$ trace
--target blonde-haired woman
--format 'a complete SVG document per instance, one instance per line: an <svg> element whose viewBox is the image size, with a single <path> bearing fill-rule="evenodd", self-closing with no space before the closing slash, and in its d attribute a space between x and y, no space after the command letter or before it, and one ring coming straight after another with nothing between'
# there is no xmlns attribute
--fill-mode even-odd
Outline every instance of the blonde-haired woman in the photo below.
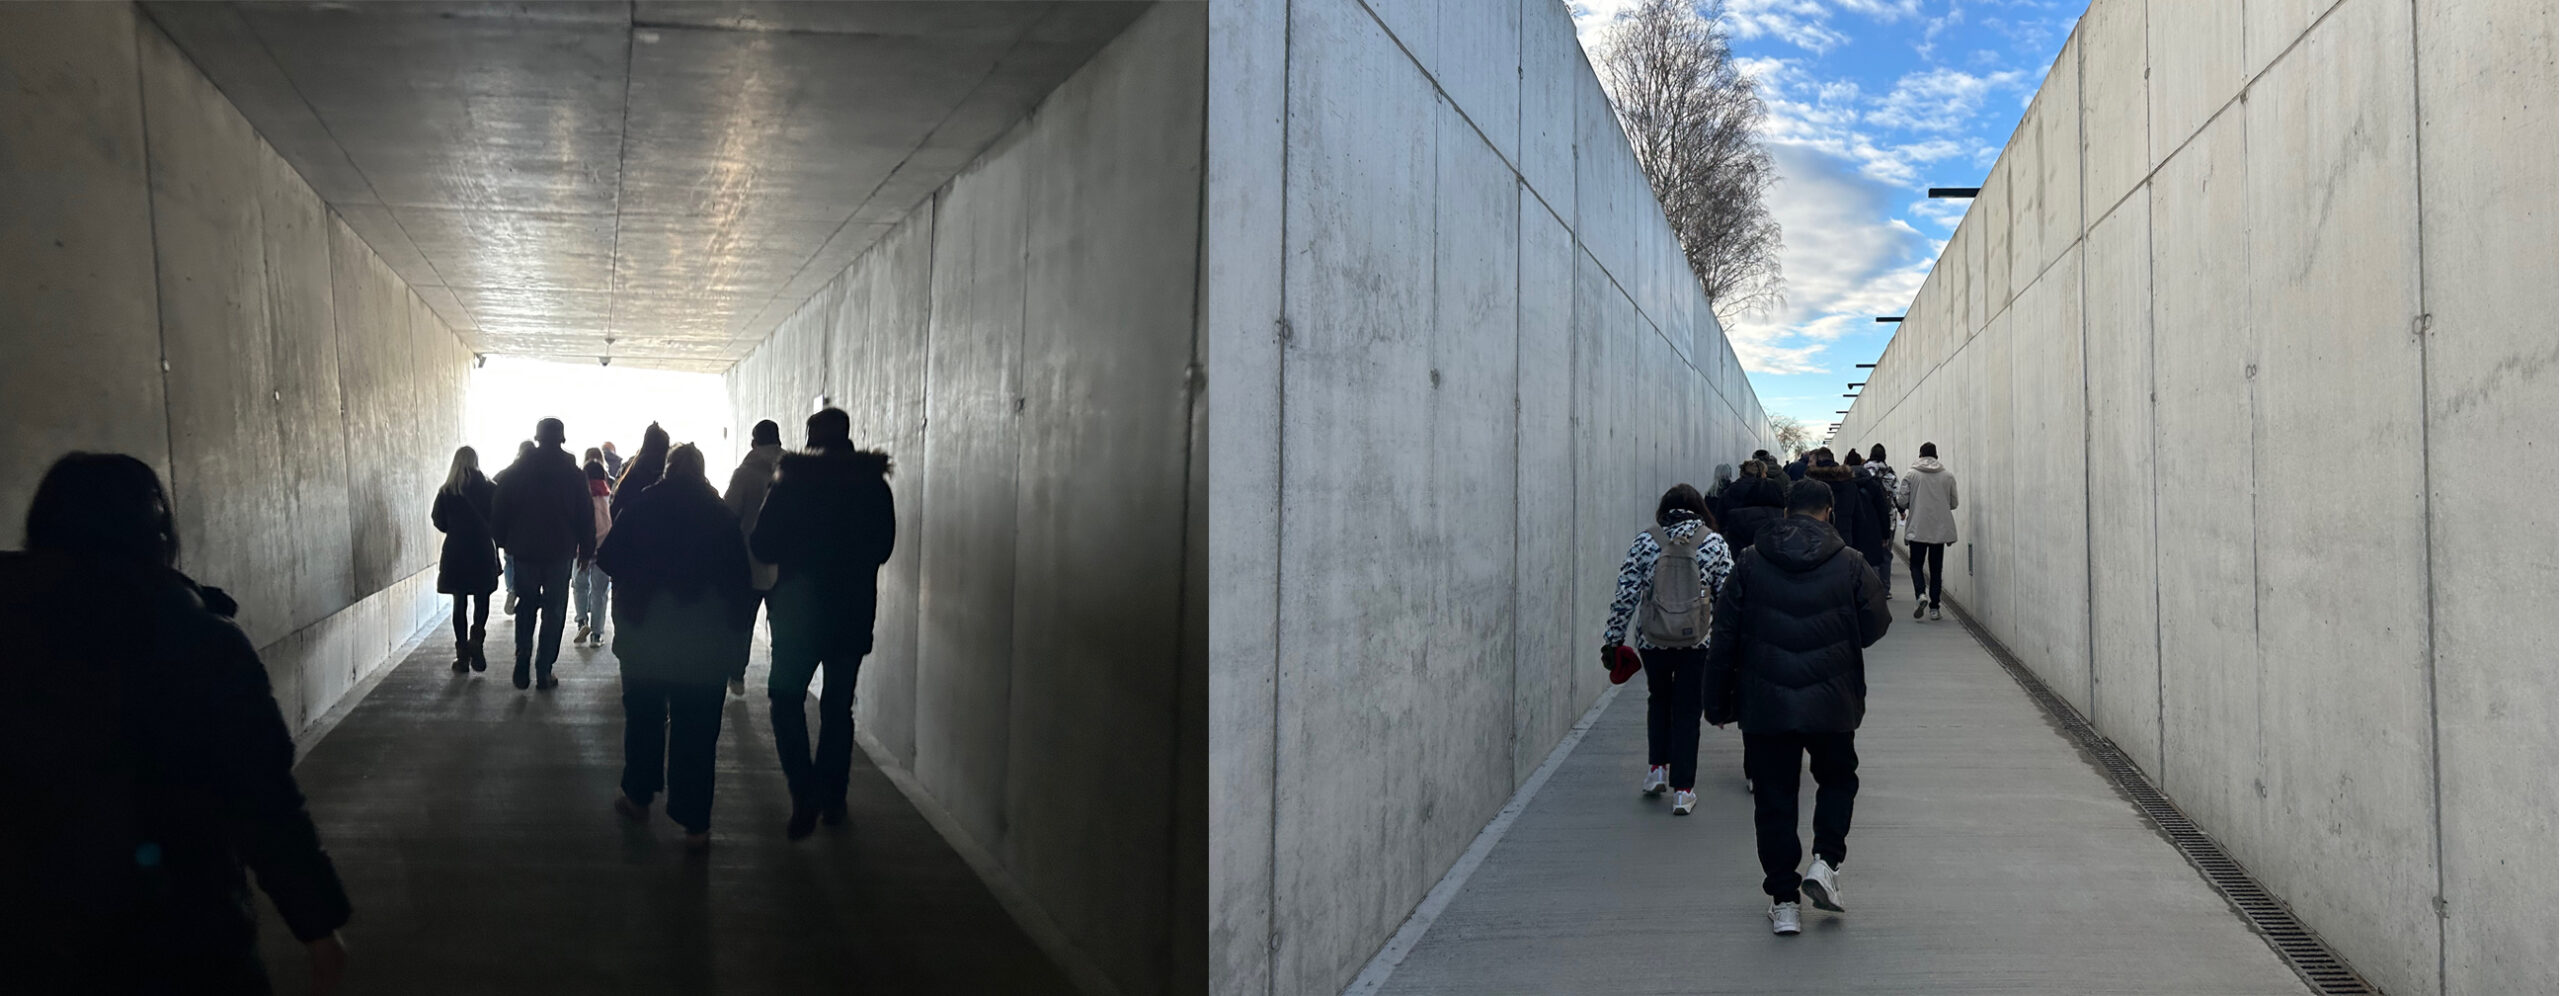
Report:
<svg viewBox="0 0 2560 996"><path fill-rule="evenodd" d="M464 445L455 452L447 478L435 497L431 513L434 526L445 534L438 574L437 592L454 596L453 624L456 638L455 672L486 671L484 647L490 595L496 587L501 565L489 524L496 488L480 471L475 449Z"/></svg>

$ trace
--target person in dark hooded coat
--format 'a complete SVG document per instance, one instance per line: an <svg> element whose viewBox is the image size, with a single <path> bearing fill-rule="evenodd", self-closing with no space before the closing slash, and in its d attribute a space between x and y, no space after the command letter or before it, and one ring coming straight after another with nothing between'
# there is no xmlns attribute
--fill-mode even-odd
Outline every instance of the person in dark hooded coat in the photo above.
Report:
<svg viewBox="0 0 2560 996"><path fill-rule="evenodd" d="M1770 476L1775 470L1773 465L1756 459L1743 463L1739 477L1725 489L1718 521L1730 550L1738 551L1749 547L1762 527L1784 515L1787 484Z"/></svg>
<svg viewBox="0 0 2560 996"><path fill-rule="evenodd" d="M457 449L446 481L435 497L431 509L431 523L444 534L438 571L437 592L454 596L452 623L457 641L453 671L486 671L484 644L491 596L502 570L490 523L497 487L480 473L475 449L466 445Z"/></svg>
<svg viewBox="0 0 2560 996"><path fill-rule="evenodd" d="M10 922L0 941L0 991L34 994L265 994L271 987L261 960L250 874L309 955L313 992L334 991L347 959L337 935L352 909L293 775L294 742L251 640L231 621L235 600L174 570L180 544L165 492L151 468L128 455L70 453L41 480L26 518L25 552L0 552L0 800L8 800L8 818L0 821L0 906Z"/></svg>
<svg viewBox="0 0 2560 996"><path fill-rule="evenodd" d="M877 571L895 549L895 503L886 479L892 468L888 454L857 449L851 441L849 415L827 407L806 420L810 451L783 456L748 543L754 559L776 566L776 582L766 597L773 644L768 688L776 744L794 802L785 835L794 840L808 836L821 819L833 826L844 821L853 745L852 703L861 659L871 651L877 603ZM813 759L804 707L808 685L822 668L826 676L819 702L820 725Z"/></svg>
<svg viewBox="0 0 2560 996"><path fill-rule="evenodd" d="M1889 577L1891 572L1889 546L1891 536L1894 499L1880 478L1866 471L1864 457L1852 448L1842 464L1852 476L1852 483L1859 497L1856 510L1855 547L1880 576ZM1885 598L1890 601L1891 585L1886 585Z"/></svg>
<svg viewBox="0 0 2560 996"><path fill-rule="evenodd" d="M1806 482L1818 482L1829 487L1833 493L1831 522L1843 541L1863 556L1869 545L1867 528L1870 518L1867 499L1860 489L1851 470L1837 462L1831 450L1824 446L1809 453L1809 465L1799 487Z"/></svg>
<svg viewBox="0 0 2560 996"><path fill-rule="evenodd" d="M1773 932L1789 935L1800 931L1798 901L1808 894L1817 907L1839 911L1838 877L1858 785L1854 734L1864 718L1866 690L1863 650L1884 637L1890 622L1881 578L1830 526L1832 490L1801 485L1790 492L1789 516L1763 529L1728 577L1713 614L1707 659L1706 718L1717 725L1739 721L1745 738L1745 769L1754 784L1754 820ZM1813 865L1798 875L1803 845L1797 829L1798 787L1806 755L1817 784Z"/></svg>

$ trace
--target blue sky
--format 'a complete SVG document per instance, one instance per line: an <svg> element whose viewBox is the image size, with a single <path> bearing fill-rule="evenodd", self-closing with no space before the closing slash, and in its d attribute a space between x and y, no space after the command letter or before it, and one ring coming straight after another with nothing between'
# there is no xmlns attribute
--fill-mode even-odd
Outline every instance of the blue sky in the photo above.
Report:
<svg viewBox="0 0 2560 996"><path fill-rule="evenodd" d="M1738 61L1758 80L1769 111L1764 132L1782 177L1770 190L1770 208L1784 230L1787 304L1767 316L1745 316L1726 329L1766 410L1803 419L1820 439L1845 405L1846 386L1883 352L1893 328L1872 319L1903 312L1969 202L1926 199L1928 186L1976 186L2005 144L2087 3L2073 0L1728 0L1724 23ZM1569 0L1585 46L1596 45L1606 24L1629 0Z"/></svg>

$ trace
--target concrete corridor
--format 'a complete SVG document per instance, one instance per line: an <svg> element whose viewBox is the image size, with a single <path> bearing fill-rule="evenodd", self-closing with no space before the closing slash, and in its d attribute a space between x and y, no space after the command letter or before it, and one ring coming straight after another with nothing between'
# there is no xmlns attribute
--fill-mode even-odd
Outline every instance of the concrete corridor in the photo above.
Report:
<svg viewBox="0 0 2560 996"><path fill-rule="evenodd" d="M762 691L769 649L758 639L745 698L730 698L721 733L710 853L689 858L659 799L646 826L624 822L610 808L620 780L623 724L612 648L563 648L553 692L517 691L510 683L512 621L492 615L487 673L454 675L450 623L438 626L305 755L295 771L356 911L343 933L350 955L348 991L374 994L484 992L726 993L1074 993L1068 979L1025 935L966 864L864 753L857 750L847 822L794 845L782 837L789 806ZM261 898L262 953L281 993L303 990L303 953Z"/></svg>
<svg viewBox="0 0 2560 996"><path fill-rule="evenodd" d="M2076 749L1951 614L1941 622L1913 622L1900 596L1893 630L1868 653L1869 713L1858 738L1861 783L1841 886L1846 915L1805 909L1803 935L1777 938L1767 929L1737 732L1707 728L1702 739L1698 812L1682 819L1669 816L1670 799L1639 794L1645 759L1645 699L1640 677L1621 690L1379 991L1389 994L1585 993L2052 994L2304 994L2307 987ZM1806 776L1800 813L1808 847L1814 783Z"/></svg>

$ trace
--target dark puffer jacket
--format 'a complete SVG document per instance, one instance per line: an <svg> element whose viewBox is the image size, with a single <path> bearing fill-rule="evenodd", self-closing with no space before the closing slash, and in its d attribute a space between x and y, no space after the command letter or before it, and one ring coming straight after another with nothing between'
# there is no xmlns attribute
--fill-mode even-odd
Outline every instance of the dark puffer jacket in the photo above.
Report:
<svg viewBox="0 0 2560 996"><path fill-rule="evenodd" d="M595 561L613 580L618 593L612 608L617 631L614 649L625 679L714 685L743 673L747 661L755 611L747 551L736 520L707 481L697 478L665 478L629 502L610 530Z"/></svg>
<svg viewBox="0 0 2560 996"><path fill-rule="evenodd" d="M844 448L783 456L748 544L755 559L777 566L775 627L793 630L792 637L858 655L870 652L877 605L877 570L894 551L896 531L894 500L885 479L891 466L887 454ZM785 606L812 606L811 612L785 612Z"/></svg>
<svg viewBox="0 0 2560 996"><path fill-rule="evenodd" d="M220 614L232 601L169 570L107 566L53 554L0 553L0 692L0 797L9 800L10 819L0 820L0 903L14 926L0 933L0 957L12 992L227 992L255 986L257 938L248 871L299 940L323 938L349 920L349 903L293 777L294 745L258 657L241 631Z"/></svg>
<svg viewBox="0 0 2560 996"><path fill-rule="evenodd" d="M1882 566L1888 562L1888 546L1892 537L1893 519L1893 500L1882 479L1861 469L1854 475L1853 482L1861 499L1855 546L1871 564Z"/></svg>
<svg viewBox="0 0 2560 996"><path fill-rule="evenodd" d="M1786 485L1775 480L1745 476L1735 481L1724 490L1718 524L1730 550L1738 552L1751 546L1762 528L1784 516Z"/></svg>
<svg viewBox="0 0 2560 996"><path fill-rule="evenodd" d="M1847 467L1835 463L1810 467L1803 482L1819 482L1829 487L1833 494L1833 509L1830 521L1844 543L1862 553L1871 546L1867 528L1872 518L1867 498Z"/></svg>
<svg viewBox="0 0 2560 996"><path fill-rule="evenodd" d="M541 562L592 558L597 541L588 481L571 456L554 444L542 446L517 461L499 475L490 523L495 545L520 559Z"/></svg>
<svg viewBox="0 0 2560 996"><path fill-rule="evenodd" d="M1884 601L1884 582L1825 522L1792 515L1762 530L1754 547L1743 553L1717 601L1707 659L1707 719L1720 723L1738 720L1745 733L1842 732L1858 729L1865 711L1863 650L1884 636L1891 620Z"/></svg>

